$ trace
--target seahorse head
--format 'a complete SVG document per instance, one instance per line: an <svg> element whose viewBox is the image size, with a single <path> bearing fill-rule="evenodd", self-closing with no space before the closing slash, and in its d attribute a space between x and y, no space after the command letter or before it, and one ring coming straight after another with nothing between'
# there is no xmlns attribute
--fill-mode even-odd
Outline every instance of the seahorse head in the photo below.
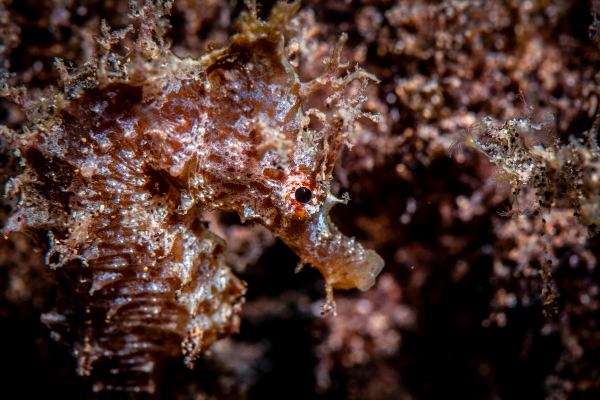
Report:
<svg viewBox="0 0 600 400"><path fill-rule="evenodd" d="M202 182L204 192L220 192L208 206L236 210L244 220L251 220L263 225L292 248L304 263L311 264L324 274L329 293L332 287L369 289L383 266L383 261L375 252L365 249L353 239L343 236L329 219L329 212L334 205L343 202L331 193L330 186L336 161L345 143L351 147L350 140L357 119L365 117L375 121L378 117L362 111L362 104L366 99L364 92L370 81L378 81L375 77L359 68L340 77L341 71L347 70L347 65L341 62L342 48L348 36L343 35L333 49L331 59L325 61L325 69L319 77L302 83L290 60L297 46L290 45L289 21L297 9L298 2L290 4L277 3L268 21L260 21L252 11L243 15L237 25L240 32L233 37L228 47L213 52L204 58L210 91L212 120L218 120L219 128L203 146L204 157L200 163L209 177ZM319 103L322 107L307 107ZM212 155L205 149L213 149ZM218 185L209 185L214 180Z"/></svg>

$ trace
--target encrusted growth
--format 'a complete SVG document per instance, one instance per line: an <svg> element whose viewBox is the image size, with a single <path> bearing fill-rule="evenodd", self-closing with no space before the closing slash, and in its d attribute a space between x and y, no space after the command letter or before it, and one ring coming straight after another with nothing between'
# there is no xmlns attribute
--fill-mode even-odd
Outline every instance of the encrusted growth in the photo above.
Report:
<svg viewBox="0 0 600 400"><path fill-rule="evenodd" d="M515 219L532 216L542 218L539 233L542 237L546 232L546 219L552 208L567 210L586 228L589 235L593 236L600 231L600 149L597 142L598 132L598 124L594 124L591 131L585 131L580 139L571 137L565 146L554 138L552 133L553 117L547 114L541 124L532 123L531 118L523 119L513 119L495 127L491 118L485 118L474 124L466 131L461 132L461 139L450 147L451 152L465 145L474 148L486 156L497 167L493 179L495 183L510 185L513 197L512 205L497 212L501 216ZM551 273L552 263L545 243L543 249L547 258L540 261L539 275L542 279L541 298L545 315L555 315L557 311L557 297Z"/></svg>
<svg viewBox="0 0 600 400"><path fill-rule="evenodd" d="M325 277L328 300L323 310L335 310L332 288L369 290L384 265L380 256L341 234L327 216L333 205L342 202L330 193L333 166L358 117L378 118L361 110L366 86L377 78L359 68L340 78L339 71L348 67L340 61L345 35L340 38L322 76L303 84L289 60L295 48L285 40L294 33L288 23L299 8L299 3L277 4L267 22L257 18L255 1L237 22L238 32L226 47L215 49L197 59L181 59L170 52L164 34L171 1L146 2L141 9L131 2L133 25L115 32L103 22L98 53L81 69L71 70L60 60L55 61L61 78L54 92L35 101L28 99L24 91L5 84L3 93L22 106L29 120L21 133L5 130L25 170L6 185L6 195L21 197L18 206L2 232L27 232L49 247L45 261L55 272L60 283L55 309L42 317L56 338L71 345L78 360L78 373L94 377L94 390L156 391L156 366L165 357L183 353L190 367L201 350L219 338L238 329L245 285L232 274L223 257L225 243L209 231L201 216L201 209L236 211L242 219L262 224L291 247L301 259L319 269ZM332 88L323 110L302 108L311 95L325 86ZM136 31L135 46L120 56L114 49L127 34ZM319 120L316 129L311 122L311 116Z"/></svg>
<svg viewBox="0 0 600 400"><path fill-rule="evenodd" d="M600 226L600 151L597 141L597 127L583 133L582 139L571 137L567 144L558 143L552 134L553 116L547 115L541 123L534 123L529 119L513 119L495 127L491 118L485 118L471 126L467 131L461 133L461 139L452 145L451 152L465 145L472 147L486 156L497 168L494 178L496 182L510 184L514 200L511 208L501 212L501 216L515 217L530 214L538 215L544 209L549 209L562 199L569 199L562 207L573 208L573 214L592 236L598 233ZM535 191L535 202L530 204L521 204L520 195L524 188Z"/></svg>

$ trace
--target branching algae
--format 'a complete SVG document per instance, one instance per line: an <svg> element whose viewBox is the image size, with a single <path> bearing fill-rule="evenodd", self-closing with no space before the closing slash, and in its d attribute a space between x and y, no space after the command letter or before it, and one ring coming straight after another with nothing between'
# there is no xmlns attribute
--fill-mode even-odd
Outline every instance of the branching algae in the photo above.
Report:
<svg viewBox="0 0 600 400"><path fill-rule="evenodd" d="M113 31L103 22L98 54L83 67L72 72L58 59L57 65L61 78L57 89L48 97L29 101L23 89L9 86L5 74L2 93L21 106L29 121L20 133L3 128L23 166L23 173L8 182L5 194L21 199L2 233L25 232L49 246L46 261L59 279L59 295L54 310L42 316L56 338L72 346L80 375L92 375L94 391L114 390L154 393L157 367L163 358L183 353L188 366L213 341L238 329L245 284L233 275L224 261L224 241L209 231L201 218L201 210L234 210L244 220L262 224L294 250L304 264L315 266L325 277L328 299L323 311L334 309L332 288L369 290L384 264L381 257L341 234L328 217L329 210L340 201L329 192L334 164L358 117L378 118L360 110L367 84L378 79L359 68L339 78L341 51L347 36L341 36L320 78L302 83L290 61L297 50L289 23L300 3L276 5L267 21L258 20L255 1L237 22L238 32L224 48L214 49L197 60L181 59L171 53L163 36L171 2L147 2L131 15L139 25L135 46L125 55L113 54L113 49L133 28ZM307 99L326 86L333 90L323 109L303 109ZM348 90L353 81L359 83L358 90Z"/></svg>

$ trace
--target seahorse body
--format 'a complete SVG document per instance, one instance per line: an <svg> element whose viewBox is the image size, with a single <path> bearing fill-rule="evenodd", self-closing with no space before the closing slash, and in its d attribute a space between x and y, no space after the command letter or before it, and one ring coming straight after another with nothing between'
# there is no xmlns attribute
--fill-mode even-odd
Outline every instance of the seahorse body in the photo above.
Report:
<svg viewBox="0 0 600 400"><path fill-rule="evenodd" d="M54 311L42 316L56 336L73 345L81 375L92 375L95 390L155 391L157 374L162 358L183 353L188 364L211 342L239 329L239 309L246 286L232 274L223 259L224 242L209 231L201 219L200 208L236 211L243 219L262 224L291 247L302 260L319 269L325 277L331 307L331 288L370 288L384 264L378 255L341 234L328 218L329 209L340 201L330 193L329 185L335 160L355 119L366 115L358 110L365 85L372 76L360 70L342 79L334 78L343 42L338 44L326 73L316 81L301 83L289 60L284 37L285 25L299 4L277 5L269 21L259 21L254 14L243 14L238 23L240 31L225 48L211 51L198 60L181 60L163 48L153 61L140 61L141 55L129 63L132 71L151 64L152 75L101 81L58 105L48 118L13 139L27 169L6 188L21 193L21 202L3 232L26 231L43 241L50 240L47 262L56 272L60 290ZM329 113L301 108L308 96L325 84L334 86ZM352 80L360 80L363 89L353 96L345 96L344 89ZM308 114L318 118L322 127L312 130Z"/></svg>

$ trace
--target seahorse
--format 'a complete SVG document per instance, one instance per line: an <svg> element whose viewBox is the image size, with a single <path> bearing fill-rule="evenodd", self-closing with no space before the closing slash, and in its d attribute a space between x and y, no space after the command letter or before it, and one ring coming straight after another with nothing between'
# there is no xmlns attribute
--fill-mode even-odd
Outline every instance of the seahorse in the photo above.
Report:
<svg viewBox="0 0 600 400"><path fill-rule="evenodd" d="M26 232L48 247L46 262L54 271L59 291L54 309L42 316L55 338L70 345L78 363L78 374L92 375L93 389L155 393L162 359L183 353L185 361L190 367L203 348L239 328L239 312L247 286L233 274L224 261L225 242L210 231L202 219L203 210L236 211L242 219L263 225L295 251L302 263L316 267L324 276L328 298L323 311L335 310L333 288L369 290L384 265L380 256L340 233L328 217L331 207L346 200L336 198L329 189L335 162L358 117L378 118L361 110L366 86L377 78L359 68L340 78L342 48L348 36L342 34L321 76L309 82L301 82L291 60L297 47L289 38L290 22L300 3L277 3L267 21L257 18L256 2L249 2L249 12L243 12L236 23L238 31L224 48L212 49L197 60L177 58L168 48L161 35L171 2L147 2L132 16L140 21L137 41L129 53L119 57L110 51L132 28L114 32L103 22L99 55L73 74L59 60L57 64L62 80L53 95L25 106L29 122L20 133L10 132L14 152L20 157L24 172L7 183L6 194L21 196L18 204L2 232ZM309 99L326 86L332 93L325 101L325 111L304 106Z"/></svg>

